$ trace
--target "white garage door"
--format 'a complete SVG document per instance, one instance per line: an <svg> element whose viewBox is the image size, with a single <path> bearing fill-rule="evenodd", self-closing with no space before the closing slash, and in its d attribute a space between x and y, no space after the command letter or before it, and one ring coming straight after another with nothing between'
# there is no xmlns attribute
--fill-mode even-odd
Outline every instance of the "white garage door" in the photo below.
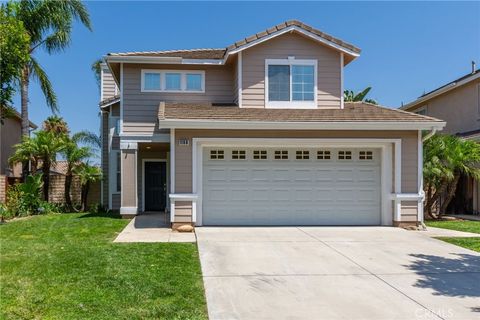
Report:
<svg viewBox="0 0 480 320"><path fill-rule="evenodd" d="M380 225L380 149L330 148L217 148L204 148L203 161L203 225Z"/></svg>

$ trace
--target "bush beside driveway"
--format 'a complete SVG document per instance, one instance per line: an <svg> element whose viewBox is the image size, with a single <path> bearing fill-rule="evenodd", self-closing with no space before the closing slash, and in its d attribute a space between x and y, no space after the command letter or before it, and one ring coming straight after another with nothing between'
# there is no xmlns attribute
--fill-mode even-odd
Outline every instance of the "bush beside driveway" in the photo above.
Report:
<svg viewBox="0 0 480 320"><path fill-rule="evenodd" d="M111 242L129 221L116 217L88 214L57 214L20 219L0 226L1 256L0 318L5 319L90 319L207 319L206 306L196 244L150 243L117 244Z"/></svg>

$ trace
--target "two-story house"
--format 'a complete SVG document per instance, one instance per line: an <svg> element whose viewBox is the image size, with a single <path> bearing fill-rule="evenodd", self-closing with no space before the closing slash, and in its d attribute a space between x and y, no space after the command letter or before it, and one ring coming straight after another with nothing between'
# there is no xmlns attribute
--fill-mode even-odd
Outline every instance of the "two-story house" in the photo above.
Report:
<svg viewBox="0 0 480 320"><path fill-rule="evenodd" d="M441 119L447 122L445 128L439 133L457 135L465 139L476 141L480 143L480 69L475 70L475 64L472 62L472 72L465 75L438 88L424 94L414 101L404 105L401 109L408 111ZM470 177L462 177L458 185L455 197L450 204L448 209L448 213L455 213L459 214L480 212L480 182Z"/></svg>
<svg viewBox="0 0 480 320"><path fill-rule="evenodd" d="M392 225L415 224L423 220L422 203L422 130L441 130L446 123L435 118L363 103L344 103L343 98L344 68L360 56L360 49L346 42L297 21L288 21L220 49L202 49L144 52L111 53L105 56L102 80L103 167L106 173L103 188L103 202L113 209L118 209L123 216L166 210L174 228L181 224L208 225Z"/></svg>

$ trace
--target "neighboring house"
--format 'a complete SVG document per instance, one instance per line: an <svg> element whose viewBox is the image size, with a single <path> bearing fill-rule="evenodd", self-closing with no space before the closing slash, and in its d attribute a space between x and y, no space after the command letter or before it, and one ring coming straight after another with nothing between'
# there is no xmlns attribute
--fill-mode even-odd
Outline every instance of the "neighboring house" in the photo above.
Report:
<svg viewBox="0 0 480 320"><path fill-rule="evenodd" d="M20 178L22 173L22 168L20 163L11 166L8 160L15 151L13 146L21 142L21 116L15 109L13 116L4 119L4 125L0 124L0 203L5 201L6 188L9 182L17 178ZM32 130L38 128L34 123L30 122L30 127Z"/></svg>
<svg viewBox="0 0 480 320"><path fill-rule="evenodd" d="M480 69L476 70L473 64L472 72L423 95L416 100L401 107L401 109L408 111L441 119L446 121L446 127L440 132L447 134L457 135L465 139L469 139L480 143ZM476 213L480 212L480 181L476 181L472 178L462 177L459 183L456 195L447 210L450 213Z"/></svg>
<svg viewBox="0 0 480 320"><path fill-rule="evenodd" d="M438 119L364 103L343 103L344 67L359 56L361 49L297 21L288 21L237 42L226 48L145 52L111 53L106 56L102 76L102 98L103 168L106 174L103 187L103 202L113 209L118 209L124 217L146 212L168 210L174 228L181 224L210 225L392 225L415 224L423 220L422 203L422 130L441 130L446 124Z"/></svg>

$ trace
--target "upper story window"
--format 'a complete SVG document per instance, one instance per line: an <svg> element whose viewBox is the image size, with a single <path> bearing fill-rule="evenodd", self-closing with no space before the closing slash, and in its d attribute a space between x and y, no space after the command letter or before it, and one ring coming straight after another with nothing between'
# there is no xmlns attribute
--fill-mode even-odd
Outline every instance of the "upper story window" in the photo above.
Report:
<svg viewBox="0 0 480 320"><path fill-rule="evenodd" d="M426 111L426 106L422 106L422 107L418 109L415 111L413 111L417 114L422 115L426 115L427 111L426 113L427 109Z"/></svg>
<svg viewBox="0 0 480 320"><path fill-rule="evenodd" d="M178 92L201 93L205 93L205 71L199 71L160 70L142 70L141 75L141 92Z"/></svg>
<svg viewBox="0 0 480 320"><path fill-rule="evenodd" d="M290 108L294 107L303 108L316 108L316 98L317 60L297 60L293 58L287 59L267 59L265 66L266 67L265 74L265 104L267 108Z"/></svg>

